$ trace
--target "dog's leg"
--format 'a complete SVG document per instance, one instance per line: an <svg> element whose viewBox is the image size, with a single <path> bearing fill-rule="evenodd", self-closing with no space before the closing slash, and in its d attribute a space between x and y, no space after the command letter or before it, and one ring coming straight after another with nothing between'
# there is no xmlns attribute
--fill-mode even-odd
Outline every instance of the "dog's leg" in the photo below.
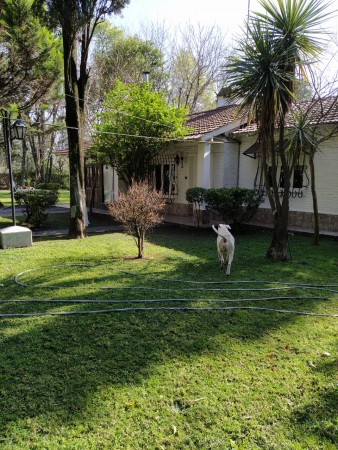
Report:
<svg viewBox="0 0 338 450"><path fill-rule="evenodd" d="M218 250L218 257L221 269L224 265L224 257L222 251Z"/></svg>
<svg viewBox="0 0 338 450"><path fill-rule="evenodd" d="M233 252L231 251L232 252L228 252L227 259L227 266L226 275L230 275L232 261L233 259Z"/></svg>

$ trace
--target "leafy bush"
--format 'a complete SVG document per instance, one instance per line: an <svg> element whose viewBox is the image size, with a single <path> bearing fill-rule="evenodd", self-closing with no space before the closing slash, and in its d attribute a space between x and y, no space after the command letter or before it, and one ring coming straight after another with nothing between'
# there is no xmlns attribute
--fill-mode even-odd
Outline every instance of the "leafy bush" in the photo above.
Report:
<svg viewBox="0 0 338 450"><path fill-rule="evenodd" d="M54 183L58 183L61 189L69 189L70 184L69 181L69 175L67 174L59 174L53 173L50 181Z"/></svg>
<svg viewBox="0 0 338 450"><path fill-rule="evenodd" d="M206 190L205 188L199 187L195 187L187 189L186 194L186 200L190 203L192 203L196 206L200 206L204 201L204 194Z"/></svg>
<svg viewBox="0 0 338 450"><path fill-rule="evenodd" d="M58 191L60 188L60 184L55 182L50 182L48 183L38 183L36 186L37 189L44 190Z"/></svg>
<svg viewBox="0 0 338 450"><path fill-rule="evenodd" d="M56 204L58 200L58 191L40 189L30 190L21 189L15 192L14 195L16 201L20 206L24 206L23 212L26 216L25 221L30 224L35 228L37 228L46 221L48 215L45 211L46 207L52 206Z"/></svg>
<svg viewBox="0 0 338 450"><path fill-rule="evenodd" d="M205 195L206 189L202 187L195 187L187 189L186 194L186 200L194 205L196 211L197 221L198 227L200 224L200 217L201 213L200 209L202 204L205 200Z"/></svg>
<svg viewBox="0 0 338 450"><path fill-rule="evenodd" d="M204 195L205 200L209 208L219 214L222 219L223 220L228 223L230 222L236 224L246 224L253 216L262 202L264 198L263 194L259 193L255 189L237 188L231 188L229 189L223 188L217 189L207 189Z"/></svg>

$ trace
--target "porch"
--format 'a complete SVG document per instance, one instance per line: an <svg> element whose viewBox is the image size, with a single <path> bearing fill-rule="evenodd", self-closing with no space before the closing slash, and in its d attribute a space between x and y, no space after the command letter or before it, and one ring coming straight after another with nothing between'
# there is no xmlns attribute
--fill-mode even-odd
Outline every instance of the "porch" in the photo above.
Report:
<svg viewBox="0 0 338 450"><path fill-rule="evenodd" d="M210 228L212 224L217 222L210 218L208 214L204 214L198 223L196 215L177 215L169 212L164 215L164 223L188 227L201 228L205 229ZM291 223L289 227L289 232L311 234L314 232L312 227L302 225L302 223ZM267 220L260 220L260 216L251 220L248 225L264 229L272 229L273 225ZM325 221L320 230L320 234L323 236L328 236L338 238L338 228L330 229L333 227L325 227ZM93 214L103 214L110 215L105 205L101 207L93 209ZM311 221L307 220L302 222L311 225Z"/></svg>

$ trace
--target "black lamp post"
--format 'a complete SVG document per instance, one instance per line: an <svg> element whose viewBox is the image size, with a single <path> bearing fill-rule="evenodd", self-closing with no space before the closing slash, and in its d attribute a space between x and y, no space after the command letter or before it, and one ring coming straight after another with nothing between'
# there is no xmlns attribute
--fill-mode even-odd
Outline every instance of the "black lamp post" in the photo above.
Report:
<svg viewBox="0 0 338 450"><path fill-rule="evenodd" d="M13 226L16 226L15 208L14 197L14 185L12 169L11 152L11 131L13 131L13 139L17 139L22 140L25 138L26 132L27 127L21 119L17 119L11 127L10 122L10 118L8 112L4 110L3 117L3 129L4 139L8 161L8 166L10 182L11 199L12 215Z"/></svg>

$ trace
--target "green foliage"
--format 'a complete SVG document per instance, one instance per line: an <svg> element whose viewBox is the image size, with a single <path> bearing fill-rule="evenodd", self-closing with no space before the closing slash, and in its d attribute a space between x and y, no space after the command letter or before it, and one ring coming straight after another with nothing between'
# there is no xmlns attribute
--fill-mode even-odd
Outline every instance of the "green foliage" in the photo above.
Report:
<svg viewBox="0 0 338 450"><path fill-rule="evenodd" d="M201 187L195 187L187 189L186 194L186 199L189 203L193 203L195 206L199 208L204 201L205 200L204 195L206 191L206 189Z"/></svg>
<svg viewBox="0 0 338 450"><path fill-rule="evenodd" d="M105 109L99 116L99 121L96 126L97 131L94 144L91 151L95 158L115 167L120 177L129 186L133 180L142 181L147 179L148 170L154 156L158 155L171 140L183 138L187 134L188 130L184 125L188 111L183 107L175 108L168 105L163 95L154 91L149 83L135 84L124 84L118 81L108 96L105 105Z"/></svg>
<svg viewBox="0 0 338 450"><path fill-rule="evenodd" d="M114 27L107 21L98 26L95 36L95 44L93 50L93 64L92 69L95 73L90 91L91 101L103 101L102 96L106 96L110 91L112 86L118 79L124 83L128 83L132 82L136 84L142 83L143 79L143 71L147 70L151 72L151 77L149 81L156 91L160 91L167 76L163 70L164 62L163 54L155 46L153 42L142 39L136 36L131 36L121 29Z"/></svg>
<svg viewBox="0 0 338 450"><path fill-rule="evenodd" d="M186 199L188 202L193 204L195 209L195 215L196 213L198 227L200 226L201 210L200 211L201 206L205 199L204 196L206 189L201 187L192 187L194 188L189 188L186 192Z"/></svg>
<svg viewBox="0 0 338 450"><path fill-rule="evenodd" d="M11 103L19 103L21 107L26 107L32 104L42 97L51 87L54 81L58 79L62 69L62 57L60 41L46 27L42 26L38 18L34 16L32 8L33 0L3 0L0 10L0 43L2 50L0 57L0 90L2 101L2 106L8 108Z"/></svg>
<svg viewBox="0 0 338 450"><path fill-rule="evenodd" d="M316 0L301 1L293 0L260 0L265 12L254 13L248 22L246 39L238 40L238 53L229 60L224 69L229 91L233 97L241 98L241 106L249 112L258 124L257 140L263 150L261 169L263 174L268 174L268 166L272 166L272 188L266 192L274 218L274 235L267 253L268 258L283 261L286 257L288 226L290 181L288 175L292 170L292 163L285 153L283 145L279 145L279 158L273 157L275 153L275 134L278 128L278 142L283 143L285 135L286 116L297 93L296 87L300 85L299 80L308 72L308 66L316 60L324 48L324 40L320 31L324 22L328 15L325 11L329 3ZM281 171L286 175L284 192L280 198L278 189L277 166L278 158L280 162Z"/></svg>
<svg viewBox="0 0 338 450"><path fill-rule="evenodd" d="M60 186L59 184L54 182L49 182L51 183L39 183L36 185L36 189L43 190L49 190L57 192L60 188Z"/></svg>
<svg viewBox="0 0 338 450"><path fill-rule="evenodd" d="M51 177L51 182L53 183L57 183L61 188L65 189L69 189L69 174L63 174L53 173Z"/></svg>
<svg viewBox="0 0 338 450"><path fill-rule="evenodd" d="M253 216L264 199L263 194L259 193L255 189L237 188L233 188L229 189L223 188L217 189L209 189L204 193L205 200L209 207L211 209L218 213L224 221L228 223L243 224L247 223Z"/></svg>
<svg viewBox="0 0 338 450"><path fill-rule="evenodd" d="M16 201L20 206L24 206L23 211L26 215L25 221L30 224L35 228L37 228L43 223L47 220L48 214L44 211L48 207L56 204L58 200L58 192L53 190L34 189L34 190L26 189L28 190L23 189L15 192L14 195Z"/></svg>

